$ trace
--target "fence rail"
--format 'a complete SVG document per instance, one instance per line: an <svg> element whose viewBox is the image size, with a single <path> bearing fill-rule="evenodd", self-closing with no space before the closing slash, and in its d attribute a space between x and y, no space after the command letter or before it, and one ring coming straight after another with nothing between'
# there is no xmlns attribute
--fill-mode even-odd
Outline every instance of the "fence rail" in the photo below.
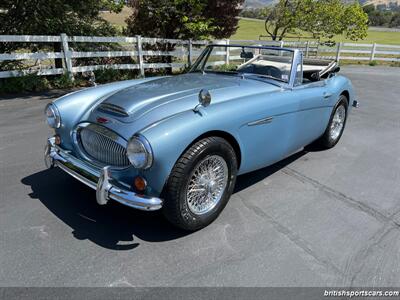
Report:
<svg viewBox="0 0 400 300"><path fill-rule="evenodd" d="M190 65L195 58L199 56L201 52L198 48L207 45L211 41L201 41L155 38L150 38L138 36L132 37L113 37L69 36L62 34L58 36L7 35L0 35L0 43L60 43L61 52L7 53L0 53L0 64L5 61L15 61L34 60L39 61L38 66L20 69L6 70L0 70L0 78L15 77L29 74L44 75L51 75L68 74L72 80L76 73L106 69L139 70L141 76L145 76L145 69L181 68ZM314 57L341 60L368 61L385 61L400 62L400 45L338 43L334 45L324 45L314 41L278 41L242 40L217 40L211 42L219 44L235 44L258 45L277 46L301 49L306 57ZM99 51L75 51L69 46L73 43L103 43L128 44L135 50ZM132 59L132 63L113 64L79 65L74 66L74 60L85 58L115 58L117 57L128 57ZM164 43L174 44L175 51L168 51L147 50L143 45L166 44ZM179 62L163 63L154 63L147 61L149 56L154 57L166 57L179 58ZM43 65L39 62L45 60L55 60L62 59L64 67L58 68L53 65ZM216 63L226 63L239 57L230 55L229 50L221 54L226 56L225 61Z"/></svg>

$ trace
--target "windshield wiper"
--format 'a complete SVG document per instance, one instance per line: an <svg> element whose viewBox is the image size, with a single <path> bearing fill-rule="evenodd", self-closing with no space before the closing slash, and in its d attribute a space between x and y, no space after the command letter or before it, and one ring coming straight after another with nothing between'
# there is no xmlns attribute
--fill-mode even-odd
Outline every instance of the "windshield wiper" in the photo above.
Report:
<svg viewBox="0 0 400 300"><path fill-rule="evenodd" d="M205 73L221 74L226 75L237 75L240 73L236 71L219 71L211 70L207 70L207 71L206 73L203 69L204 74Z"/></svg>

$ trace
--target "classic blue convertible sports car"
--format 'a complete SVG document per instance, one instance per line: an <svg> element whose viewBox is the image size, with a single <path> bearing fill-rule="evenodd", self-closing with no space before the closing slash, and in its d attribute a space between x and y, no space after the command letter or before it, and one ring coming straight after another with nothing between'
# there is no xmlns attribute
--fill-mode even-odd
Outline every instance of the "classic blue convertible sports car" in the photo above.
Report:
<svg viewBox="0 0 400 300"><path fill-rule="evenodd" d="M339 70L336 62L303 58L302 51L284 48L236 45L227 46L210 45L203 52L187 74L176 76L157 77L112 83L75 92L62 97L47 106L45 111L48 124L55 129L55 135L48 139L45 151L45 160L47 167L57 167L96 190L97 202L102 205L112 200L134 208L145 210L162 210L167 219L177 226L189 230L197 230L211 223L227 204L235 185L236 176L273 164L311 143L316 143L325 148L331 148L338 142L343 132L351 106L357 106L352 86L348 79L336 74Z"/></svg>

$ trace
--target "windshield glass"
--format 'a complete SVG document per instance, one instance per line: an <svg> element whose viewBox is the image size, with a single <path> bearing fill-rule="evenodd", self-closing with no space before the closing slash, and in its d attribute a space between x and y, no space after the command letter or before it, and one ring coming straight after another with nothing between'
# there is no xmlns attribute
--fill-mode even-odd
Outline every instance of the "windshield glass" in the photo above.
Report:
<svg viewBox="0 0 400 300"><path fill-rule="evenodd" d="M270 47L247 46L237 46L213 45L207 47L200 56L189 72L210 72L228 74L239 74L244 76L262 78L264 77L287 83L289 82L293 58L293 51Z"/></svg>

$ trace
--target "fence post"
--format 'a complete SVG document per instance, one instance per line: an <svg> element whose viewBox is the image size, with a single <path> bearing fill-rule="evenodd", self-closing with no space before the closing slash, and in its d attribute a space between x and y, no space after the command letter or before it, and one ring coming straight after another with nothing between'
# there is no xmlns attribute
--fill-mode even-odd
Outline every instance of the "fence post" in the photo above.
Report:
<svg viewBox="0 0 400 300"><path fill-rule="evenodd" d="M74 79L72 65L71 54L69 50L68 40L68 36L64 33L63 32L60 36L63 50L64 55L64 59L65 65L67 72L69 78L73 81Z"/></svg>
<svg viewBox="0 0 400 300"><path fill-rule="evenodd" d="M284 44L284 41L282 40L280 41L279 42L279 47L282 48L283 48ZM279 51L279 56L283 56L283 51Z"/></svg>
<svg viewBox="0 0 400 300"><path fill-rule="evenodd" d="M226 51L225 62L226 65L229 65L230 61L230 48L228 47L226 47ZM228 38L226 41L226 45L229 46L230 42L230 41Z"/></svg>
<svg viewBox="0 0 400 300"><path fill-rule="evenodd" d="M376 43L374 43L372 48L371 51L370 61L373 61L375 57L376 47Z"/></svg>
<svg viewBox="0 0 400 300"><path fill-rule="evenodd" d="M309 55L309 41L306 41L305 58L306 56L308 59Z"/></svg>
<svg viewBox="0 0 400 300"><path fill-rule="evenodd" d="M140 35L136 35L137 45L138 59L139 63L140 75L141 77L145 77L144 66L143 60L142 45L142 39Z"/></svg>
<svg viewBox="0 0 400 300"><path fill-rule="evenodd" d="M340 41L337 45L336 58L336 60L339 64L340 58L340 52L342 47L342 43Z"/></svg>
<svg viewBox="0 0 400 300"><path fill-rule="evenodd" d="M192 50L193 52L192 45L193 47L192 39L189 39L188 42L188 66L191 67L192 65Z"/></svg>

